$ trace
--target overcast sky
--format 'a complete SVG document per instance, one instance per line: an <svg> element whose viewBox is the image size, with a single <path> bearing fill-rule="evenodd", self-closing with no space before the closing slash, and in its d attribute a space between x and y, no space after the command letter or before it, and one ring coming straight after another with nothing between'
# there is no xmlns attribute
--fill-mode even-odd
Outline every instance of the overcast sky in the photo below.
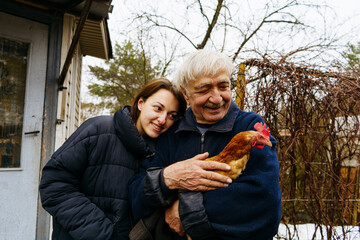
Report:
<svg viewBox="0 0 360 240"><path fill-rule="evenodd" d="M327 34L332 31L332 32L336 33L337 38L341 39L340 43L345 44L348 42L355 43L360 42L360 0L308 0L310 2L327 4L331 8L324 8L320 13L327 17L325 18L326 24L321 17L316 18L314 14L309 13L307 17L308 24L314 24L314 28L322 29ZM129 19L131 13L143 9L153 9L165 15L172 12L174 0L170 1L166 0L159 0L155 1L151 0L113 0L112 3L114 7L112 13L110 13L108 22L113 48L116 42L122 43L128 37L121 34L124 29L128 29L132 27L126 19ZM102 65L104 61L102 60L87 56L88 57L84 57L83 68L83 77L82 96L87 98L87 90L86 85L91 77L88 72L88 65ZM248 0L243 0L253 7L254 4L262 4L263 0L254 1ZM326 31L324 28L325 24L327 26ZM242 14L245 14L243 10Z"/></svg>
<svg viewBox="0 0 360 240"><path fill-rule="evenodd" d="M308 2L322 3L328 5L330 8L323 8L320 13L326 17L326 24L324 21L318 14L309 13L305 20L307 20L306 24L312 25L328 34L332 31L337 33L337 37L342 39L343 44L350 42L355 43L360 41L360 0L308 0ZM121 43L122 41L127 40L127 35L121 34L133 26L127 20L131 15L129 14L146 9L156 9L157 12L165 16L168 13L172 14L174 3L180 1L156 0L158 1L148 0L112 0L113 10L109 15L109 19L108 21L111 38L113 45L117 42ZM254 9L248 10L244 10L240 13L245 15L245 13L257 8L252 5L260 5L261 7L262 2L266 2L266 0L259 0L255 1L247 0L240 0L246 2ZM84 60L85 65L95 63L101 64L102 60L98 60L90 57L85 57ZM328 29L324 30L325 23ZM247 7L245 3L243 7Z"/></svg>
<svg viewBox="0 0 360 240"><path fill-rule="evenodd" d="M326 22L327 26L332 26L334 31L339 29L339 32L347 33L347 37L350 41L354 40L359 42L360 20L360 0L302 0L302 1L315 4L320 4L329 6L329 8L324 8L320 10L322 15L326 16ZM158 1L148 0L113 0L112 3L114 7L112 14L109 15L109 25L112 39L119 41L125 37L118 35L122 28L128 28L132 26L123 24L125 19L130 16L131 12L138 12L145 9L149 11L152 9L165 16L169 13L172 14L179 13L180 9L174 9L174 3L179 2L180 1L156 0ZM269 0L259 0L255 1L251 0L236 0L239 1L243 1L242 7L245 9L241 11L241 15L252 14L250 11L254 11L257 7L261 8L263 4ZM321 28L324 23L323 19L317 18L317 23ZM309 14L307 19L312 19L315 14ZM247 5L251 6L252 9L246 9ZM349 31L351 28L353 31Z"/></svg>

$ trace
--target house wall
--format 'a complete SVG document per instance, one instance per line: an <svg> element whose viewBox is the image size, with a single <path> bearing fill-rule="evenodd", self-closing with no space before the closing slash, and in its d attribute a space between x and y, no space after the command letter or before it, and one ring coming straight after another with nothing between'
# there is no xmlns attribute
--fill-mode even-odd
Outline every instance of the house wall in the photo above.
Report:
<svg viewBox="0 0 360 240"><path fill-rule="evenodd" d="M59 92L58 101L58 107L56 131L55 149L59 148L79 126L80 122L80 94L81 80L82 58L81 49L78 43L63 85L64 89ZM76 30L76 18L70 15L64 15L63 26L63 31L61 59L61 65L64 64L67 54L69 48Z"/></svg>
<svg viewBox="0 0 360 240"><path fill-rule="evenodd" d="M42 127L44 123L44 110L47 87L48 67L47 58L51 51L47 48L51 44L48 37L52 34L49 25L0 11L0 36L2 40L2 50L0 56L4 70L1 78L2 90L1 103L1 116L3 132L1 138L2 151L0 174L0 239L35 239L37 234L38 206L38 191L43 139L42 134Z"/></svg>
<svg viewBox="0 0 360 240"><path fill-rule="evenodd" d="M48 240L50 236L51 217L42 207L38 190L38 182L41 177L41 170L50 158L53 152L76 130L80 123L80 94L82 55L84 54L97 57L98 50L104 50L101 43L96 42L98 32L91 30L89 35L86 31L82 32L81 36L85 35L81 50L78 43L63 85L66 89L59 91L59 76L76 30L76 24L75 17L68 15L63 15L64 11L71 10L65 5L63 11L54 11L42 6L48 5L48 0L32 4L33 1L0 0L0 15L3 13L22 18L25 22L33 21L37 24L43 25L49 30L44 34L40 34L35 31L35 25L29 26L25 23L16 24L12 17L7 16L0 21L0 36L22 41L30 42L33 37L37 39L40 35L46 38L37 41L42 48L47 49L47 56L43 57L47 61L32 60L29 70L33 71L35 76L27 88L36 89L31 91L33 99L43 99L39 101L28 101L31 108L27 112L32 115L26 117L32 124L25 124L24 133L35 132L29 135L23 134L23 144L28 141L28 146L22 146L26 153L21 155L25 157L25 161L21 160L21 168L0 170L0 184L1 188L0 199L0 239L25 239ZM106 57L112 56L110 39L104 43L110 45L105 47ZM32 129L34 119L42 121ZM42 108L39 115L32 109L37 107ZM37 75L44 70L46 74L42 79ZM36 144L41 151L38 155L33 153L37 148ZM42 139L34 145L31 141L35 139ZM58 1L58 5L61 9L61 5L67 1ZM87 42L91 44L91 48L85 49ZM41 51L37 50L31 51L39 55ZM89 25L88 21L85 26Z"/></svg>

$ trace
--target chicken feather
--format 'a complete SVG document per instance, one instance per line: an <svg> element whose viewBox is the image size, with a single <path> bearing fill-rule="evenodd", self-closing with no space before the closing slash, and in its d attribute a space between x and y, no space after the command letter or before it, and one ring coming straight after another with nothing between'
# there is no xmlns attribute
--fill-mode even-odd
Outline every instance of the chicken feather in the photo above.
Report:
<svg viewBox="0 0 360 240"><path fill-rule="evenodd" d="M256 131L252 130L241 132L235 135L225 147L218 155L206 159L203 161L215 161L225 163L231 167L231 171L214 171L216 172L229 177L234 180L240 176L245 169L247 163L250 157L251 150L254 146L261 150L266 145L272 147L272 144L270 140L270 132L266 125L261 123L255 123L254 127ZM191 240L191 237L186 233L187 240Z"/></svg>
<svg viewBox="0 0 360 240"><path fill-rule="evenodd" d="M205 159L205 161L215 161L225 163L231 167L231 171L214 171L216 172L229 177L234 180L234 179L238 178L245 169L247 163L250 157L251 149L254 147L261 149L266 145L272 147L272 144L270 140L270 133L268 128L264 125L266 124L256 123L254 127L256 131L252 130L241 132L235 135L226 146L218 155Z"/></svg>

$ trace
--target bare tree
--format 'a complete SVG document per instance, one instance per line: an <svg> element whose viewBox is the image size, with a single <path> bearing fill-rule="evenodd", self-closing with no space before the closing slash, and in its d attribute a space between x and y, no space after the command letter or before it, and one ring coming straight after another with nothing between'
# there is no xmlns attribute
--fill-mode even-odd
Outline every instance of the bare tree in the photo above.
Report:
<svg viewBox="0 0 360 240"><path fill-rule="evenodd" d="M322 17L319 10L328 7L296 0L286 1L273 1L267 0L258 2L250 1L242 1L220 0L215 1L187 0L189 1L171 1L164 12L156 9L138 10L134 11L133 23L144 28L159 39L163 38L159 34L166 33L166 41L173 42L175 38L177 44L176 51L180 50L180 54L175 54L180 56L190 50L187 46L197 49L208 47L214 48L227 53L237 63L251 56L259 55L263 56L267 54L273 55L277 53L282 56L286 55L283 51L289 51L288 57L303 52L327 47L336 40L330 36L325 38L322 32L314 38L314 34L310 39L308 35L314 33L314 27L307 23L305 16L311 10L318 18ZM184 47L189 50L181 52ZM165 8L163 3L159 8Z"/></svg>

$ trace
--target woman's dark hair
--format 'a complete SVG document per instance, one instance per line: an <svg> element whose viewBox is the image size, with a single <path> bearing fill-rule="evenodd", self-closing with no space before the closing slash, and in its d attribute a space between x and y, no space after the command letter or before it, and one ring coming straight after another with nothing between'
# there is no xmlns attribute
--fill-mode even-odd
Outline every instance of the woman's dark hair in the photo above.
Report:
<svg viewBox="0 0 360 240"><path fill-rule="evenodd" d="M178 118L180 118L184 116L186 110L187 104L180 90L175 87L168 79L164 78L156 78L147 83L146 85L142 87L133 100L132 106L131 109L131 116L133 121L136 122L140 114L140 112L138 108L138 102L140 98L143 98L145 102L150 96L151 96L161 89L164 89L170 91L175 97L178 101L179 103Z"/></svg>

